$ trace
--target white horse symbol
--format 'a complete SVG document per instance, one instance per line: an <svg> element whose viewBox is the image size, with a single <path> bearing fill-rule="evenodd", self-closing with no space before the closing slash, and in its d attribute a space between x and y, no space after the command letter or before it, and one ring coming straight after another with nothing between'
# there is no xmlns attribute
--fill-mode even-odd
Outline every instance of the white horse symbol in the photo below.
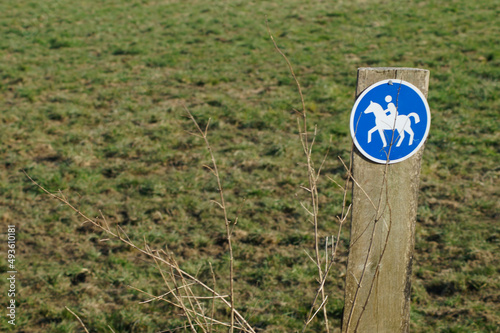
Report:
<svg viewBox="0 0 500 333"><path fill-rule="evenodd" d="M370 101L370 105L364 110L364 114L373 113L375 116L375 120L376 126L368 131L368 143L370 143L373 132L378 131L384 147L388 146L384 134L384 130L397 130L399 134L400 138L396 146L396 148L400 146L405 136L406 131L410 136L409 145L413 145L414 133L411 127L411 123L409 117L414 117L415 123L419 123L420 119L417 113L411 113L407 115L399 115L395 114L392 116L387 116L385 111L381 105Z"/></svg>

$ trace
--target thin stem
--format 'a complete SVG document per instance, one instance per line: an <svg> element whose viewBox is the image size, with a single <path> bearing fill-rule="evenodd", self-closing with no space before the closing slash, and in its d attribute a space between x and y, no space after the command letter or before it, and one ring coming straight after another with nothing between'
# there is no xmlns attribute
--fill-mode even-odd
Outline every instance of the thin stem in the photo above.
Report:
<svg viewBox="0 0 500 333"><path fill-rule="evenodd" d="M80 323L83 328L84 328L85 332L89 333L89 332L86 327L85 325L78 315L71 310L66 306L64 307L74 316L75 316Z"/></svg>
<svg viewBox="0 0 500 333"><path fill-rule="evenodd" d="M226 300L224 296L218 293L213 289L192 275L184 271L174 264L160 256L149 251L149 250L141 248L132 242L126 235L122 236L119 230L112 231L110 227L100 223L97 221L90 218L81 211L76 208L66 199L52 193L36 182L25 172L24 172L27 178L36 186L51 197L61 202L70 208L87 223L91 223L95 227L122 242L132 248L145 255L162 263L172 269L182 272L182 275L195 283L207 291L218 297L223 303L234 311L234 315L241 323L244 327L243 329L247 332L255 333L255 331L240 313L234 308L230 302Z"/></svg>
<svg viewBox="0 0 500 333"><path fill-rule="evenodd" d="M228 332L233 333L234 329L235 314L234 310L235 306L234 283L234 261L232 243L231 221L229 220L225 201L223 189L218 168L213 151L207 137L208 123L206 127L203 131L188 109L184 105L184 108L187 113L189 118L192 120L199 132L201 137L204 141L212 161L212 170L217 182L220 202L219 205L223 212L225 224L227 241L230 260L229 271L230 288L231 320L231 326Z"/></svg>
<svg viewBox="0 0 500 333"><path fill-rule="evenodd" d="M326 305L327 297L324 291L323 284L327 274L322 270L321 266L320 241L318 228L319 202L319 196L317 188L317 181L320 174L316 175L312 158L312 151L315 141L317 130L315 126L313 137L311 142L309 142L307 122L307 114L301 86L296 76L290 61L277 45L268 25L267 24L268 33L272 41L277 52L283 57L287 64L290 72L296 84L300 97L302 108L301 116L302 118L302 126L300 126L300 120L298 119L299 134L302 145L306 156L308 179L310 198L312 206L312 213L314 229L314 234L315 262L318 269L318 275L320 283L320 287L318 290L322 297L322 304L316 313L313 314L314 307L316 302L316 297L312 305L303 329L303 332L322 306L325 322L326 332L329 333L329 326Z"/></svg>

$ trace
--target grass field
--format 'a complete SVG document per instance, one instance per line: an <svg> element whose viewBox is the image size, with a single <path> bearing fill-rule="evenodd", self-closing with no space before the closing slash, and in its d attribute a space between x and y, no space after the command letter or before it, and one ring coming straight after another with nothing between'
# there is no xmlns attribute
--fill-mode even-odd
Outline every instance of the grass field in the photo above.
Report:
<svg viewBox="0 0 500 333"><path fill-rule="evenodd" d="M301 203L307 196L299 187L307 183L307 172L298 134L295 109L301 108L296 86L282 57L276 52L267 32L266 19L282 51L289 57L303 88L310 127L319 126L313 158L317 161L329 150L323 173L340 182L347 175L337 156L349 160L351 141L347 125L354 100L357 67L422 67L432 72L428 99L432 113L432 127L423 157L412 290L411 332L500 332L500 223L500 124L500 42L499 6L491 0L415 1L283 1L112 0L52 1L0 1L0 224L3 235L12 223L17 227L17 326L9 325L2 309L0 330L11 332L84 332L66 306L78 314L92 332L147 332L170 331L185 324L178 311L161 302L138 303L148 297L126 286L133 286L158 295L164 292L164 283L154 263L118 241L100 241L107 236L84 223L68 208L44 194L27 179L22 169L51 192L63 191L67 198L89 216L99 216L100 209L112 224L119 224L133 241L173 251L184 269L210 283L209 262L213 265L220 290L227 290L228 261L223 216L212 200L218 195L215 179L203 166L211 161L202 140L187 133L196 130L181 108L184 103L203 126L211 119L208 135L218 162L230 215L240 217L234 234L236 307L259 332L294 332L301 329L317 287L315 268L303 250L312 251L314 235ZM349 227L342 234L342 247L326 287L330 296L327 308L333 328L341 325ZM336 234L342 205L342 191L325 177L320 180L320 237ZM2 307L7 305L6 241L1 244L0 285ZM310 327L310 333L323 330L321 315Z"/></svg>

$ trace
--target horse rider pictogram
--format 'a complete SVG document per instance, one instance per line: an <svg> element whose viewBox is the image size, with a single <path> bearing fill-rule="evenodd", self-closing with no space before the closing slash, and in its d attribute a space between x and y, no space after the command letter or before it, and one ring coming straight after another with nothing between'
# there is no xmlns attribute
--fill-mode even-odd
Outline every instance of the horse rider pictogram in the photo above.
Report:
<svg viewBox="0 0 500 333"><path fill-rule="evenodd" d="M370 100L370 104L364 111L365 114L373 113L375 117L375 126L368 131L368 143L370 143L372 139L372 134L376 131L378 131L384 147L388 145L384 134L384 130L396 130L399 135L399 140L396 145L397 148L401 145L405 137L405 132L409 134L410 136L408 145L413 145L414 133L411 127L410 117L414 118L416 124L420 122L420 118L418 114L414 112L407 115L399 115L396 107L392 102L392 98L389 94L385 99L389 104L386 110L379 104Z"/></svg>

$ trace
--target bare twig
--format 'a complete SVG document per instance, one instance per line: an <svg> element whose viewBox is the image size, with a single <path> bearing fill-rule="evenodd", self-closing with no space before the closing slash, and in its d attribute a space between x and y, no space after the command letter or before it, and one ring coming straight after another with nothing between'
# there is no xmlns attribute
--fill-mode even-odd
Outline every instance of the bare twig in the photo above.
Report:
<svg viewBox="0 0 500 333"><path fill-rule="evenodd" d="M323 271L321 263L322 261L320 251L320 238L318 229L319 199L317 184L320 173L326 159L326 155L323 160L317 173L312 159L312 153L316 138L317 133L317 129L316 125L311 140L309 137L307 122L307 114L301 86L294 72L293 67L285 54L281 50L277 44L270 30L269 26L267 26L268 32L276 50L284 59L295 82L300 98L302 106L302 112L300 112L301 117L297 119L300 140L304 151L307 163L308 185L307 191L310 193L311 210L307 209L301 202L302 206L312 218L314 229L314 240L315 261L318 271L318 276L320 283L320 287L318 291L322 298L322 302L318 310L323 309L326 332L329 333L329 327L327 311L325 306L327 298L323 286L327 276L327 270ZM317 296L312 305L302 331L303 333L311 321L316 315L314 311Z"/></svg>
<svg viewBox="0 0 500 333"><path fill-rule="evenodd" d="M255 333L255 331L252 327L238 311L232 307L231 303L225 299L225 297L192 275L180 269L176 263L172 263L168 258L166 259L148 249L144 249L138 246L129 239L124 233L117 228L114 232L109 225L102 224L86 215L70 203L67 199L52 193L32 179L26 172L25 174L30 181L48 195L69 207L80 217L86 222L91 224L98 229L105 232L110 236L120 241L139 252L164 265L170 268L172 271L175 270L181 273L185 279L186 278L195 283L200 287L216 296L224 304L233 310L235 317L241 324L240 330L251 333Z"/></svg>
<svg viewBox="0 0 500 333"><path fill-rule="evenodd" d="M195 312L194 313L191 309L187 309L188 313L201 317L211 322L212 324L230 327L230 324L214 319L214 316L206 316L202 314ZM135 290L155 299L159 299L168 303L176 307L181 309L182 307L178 304L170 301L160 296L155 296L143 290L130 286L129 285L130 288ZM244 332L246 332L250 333L254 332L245 327L241 326L235 325L235 328ZM190 326L186 326L182 328L187 328ZM198 325L193 325L196 326Z"/></svg>
<svg viewBox="0 0 500 333"><path fill-rule="evenodd" d="M309 319L305 324L306 327L311 321L312 323L312 321L320 310L325 306L328 298L328 296L326 296L325 300L322 302L316 311Z"/></svg>
<svg viewBox="0 0 500 333"><path fill-rule="evenodd" d="M216 290L216 281L215 274L213 270L212 264L209 261L210 270L212 275L213 283L213 289ZM212 301L211 317L214 318L215 316L215 301L216 297L214 293L212 293L213 300ZM213 323L212 321L210 328L210 332L213 332Z"/></svg>
<svg viewBox="0 0 500 333"><path fill-rule="evenodd" d="M74 316L75 316L80 323L83 328L84 328L85 332L89 333L89 332L86 327L85 325L78 315L71 310L66 306L65 305L66 310L67 310Z"/></svg>
<svg viewBox="0 0 500 333"><path fill-rule="evenodd" d="M189 110L184 105L184 108L188 116L194 123L204 141L212 161L212 168L217 182L220 201L218 203L223 212L226 230L226 236L229 254L229 271L230 293L229 291L231 308L231 327L229 332L232 333L235 320L235 312L234 277L234 261L232 243L231 221L229 219L222 185L218 168L213 151L207 137L207 133L209 121L204 131L201 128Z"/></svg>

